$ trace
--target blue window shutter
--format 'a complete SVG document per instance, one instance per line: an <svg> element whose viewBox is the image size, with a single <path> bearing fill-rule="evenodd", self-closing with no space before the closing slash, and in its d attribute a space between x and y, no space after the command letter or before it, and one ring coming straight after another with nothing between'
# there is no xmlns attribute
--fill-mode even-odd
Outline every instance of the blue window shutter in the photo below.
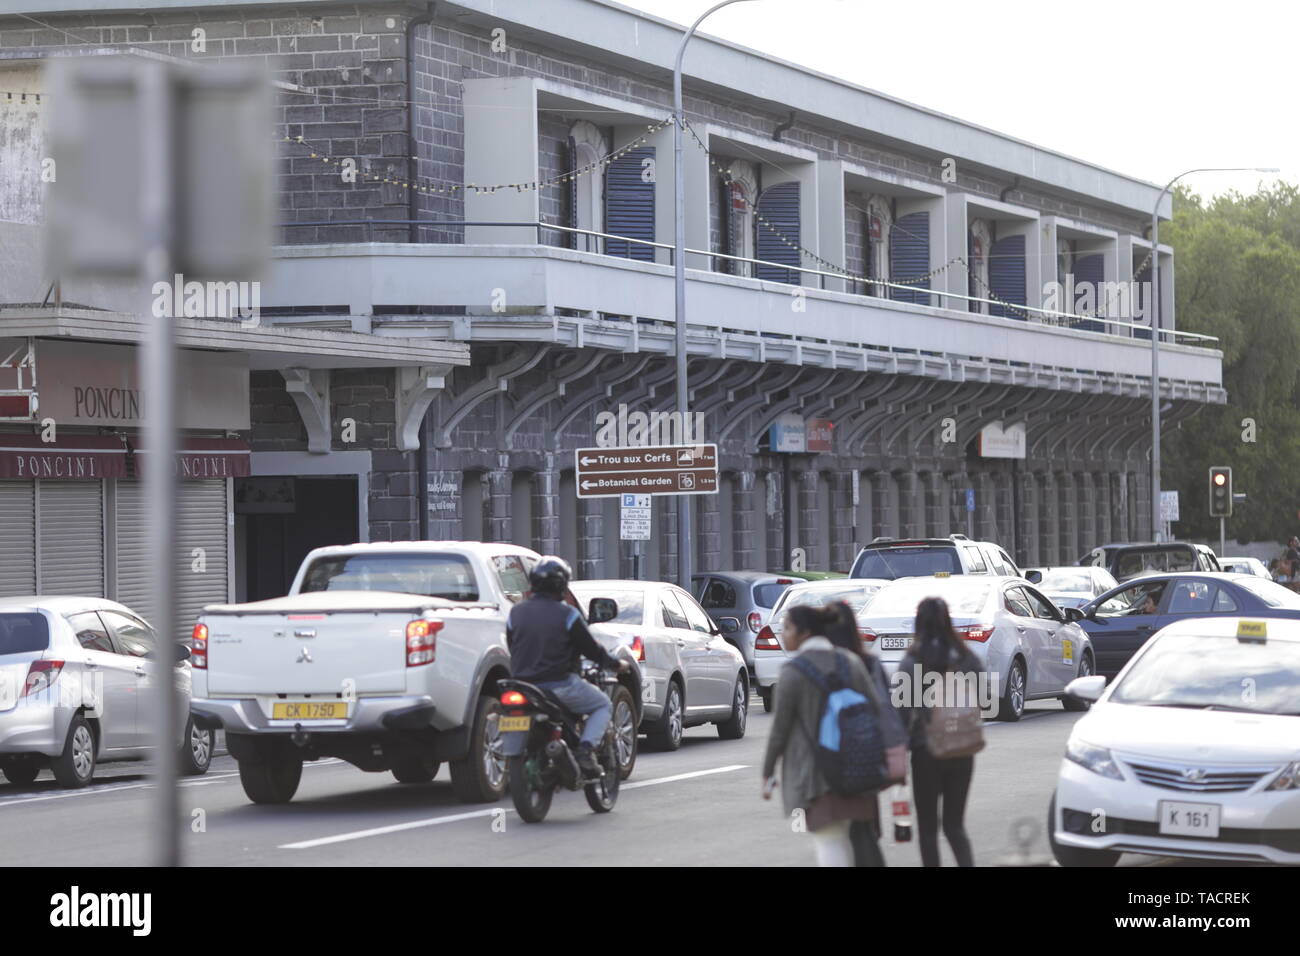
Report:
<svg viewBox="0 0 1300 956"><path fill-rule="evenodd" d="M890 228L890 282L902 282L919 278L930 272L930 233L929 212L919 211L899 217ZM929 305L930 298L927 292L931 284L928 278L909 289L890 289L890 297L895 300Z"/></svg>
<svg viewBox="0 0 1300 956"><path fill-rule="evenodd" d="M1025 235L1007 236L992 243L990 253L989 284L994 297L1002 302L1022 306L1026 305ZM993 302L988 309L990 315L1023 319L1028 318L1024 312L1014 310Z"/></svg>
<svg viewBox="0 0 1300 956"><path fill-rule="evenodd" d="M1078 287L1082 285L1091 286L1094 300L1094 311L1099 311L1103 305L1104 259L1103 254L1092 254L1076 257L1074 264L1074 278L1076 286L1075 297L1076 303L1080 294ZM1104 331L1103 323L1094 319L1084 319L1075 323L1075 327L1090 331Z"/></svg>
<svg viewBox="0 0 1300 956"><path fill-rule="evenodd" d="M800 183L786 182L772 186L761 193L756 208L757 213L764 221L756 221L756 259L797 267L801 264L801 255L798 247L801 241L800 220ZM799 284L799 273L773 265L759 264L757 268L757 277L763 280L795 284Z"/></svg>
<svg viewBox="0 0 1300 956"><path fill-rule="evenodd" d="M644 241L655 241L655 193L654 182L643 182L644 161L655 157L655 147L648 146L631 150L608 164L606 174L605 204L606 212L606 233ZM608 238L605 242L605 254L643 261L655 261L655 247Z"/></svg>

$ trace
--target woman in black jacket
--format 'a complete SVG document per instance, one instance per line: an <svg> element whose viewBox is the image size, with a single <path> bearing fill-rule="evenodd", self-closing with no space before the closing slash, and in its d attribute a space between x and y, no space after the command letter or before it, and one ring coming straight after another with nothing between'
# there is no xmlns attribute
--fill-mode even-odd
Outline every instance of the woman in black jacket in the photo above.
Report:
<svg viewBox="0 0 1300 956"><path fill-rule="evenodd" d="M926 743L926 726L929 715L922 698L926 674L968 676L971 690L981 669L980 662L954 631L946 602L936 596L920 601L916 613L913 643L899 664L899 675L905 675L906 691L901 711L909 731L914 801L916 809L920 850L923 866L940 866L938 831L942 813L942 829L959 866L974 866L970 841L964 827L964 815L974 764L974 756L938 760L929 753ZM952 686L953 682L944 679L939 686Z"/></svg>

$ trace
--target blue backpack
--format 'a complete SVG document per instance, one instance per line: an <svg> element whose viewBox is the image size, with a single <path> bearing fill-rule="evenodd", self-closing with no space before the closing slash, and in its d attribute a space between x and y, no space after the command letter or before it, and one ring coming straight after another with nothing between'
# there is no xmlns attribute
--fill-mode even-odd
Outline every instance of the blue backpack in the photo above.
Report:
<svg viewBox="0 0 1300 956"><path fill-rule="evenodd" d="M807 657L797 656L791 662L824 695L817 737L813 741L818 769L836 794L849 796L877 790L889 784L884 736L875 704L866 696L849 686L849 671L843 657L837 652L835 674L823 674Z"/></svg>

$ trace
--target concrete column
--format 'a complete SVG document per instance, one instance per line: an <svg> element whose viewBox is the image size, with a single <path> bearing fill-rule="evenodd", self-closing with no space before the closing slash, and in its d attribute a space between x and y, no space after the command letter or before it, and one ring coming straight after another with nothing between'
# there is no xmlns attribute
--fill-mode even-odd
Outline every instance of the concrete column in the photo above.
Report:
<svg viewBox="0 0 1300 956"><path fill-rule="evenodd" d="M1112 478L1109 472L1100 472L1095 475L1094 485L1096 489L1097 499L1095 507L1095 522L1094 547L1113 541L1112 524L1113 516L1111 502L1111 490Z"/></svg>
<svg viewBox="0 0 1300 956"><path fill-rule="evenodd" d="M683 499L673 496L663 496L654 499L655 504L663 503L660 545L659 580L668 581L676 581L678 577L678 557L677 542L678 506Z"/></svg>
<svg viewBox="0 0 1300 956"><path fill-rule="evenodd" d="M719 511L719 495L701 495L679 499L688 503L694 502L696 523L693 533L696 537L696 558L694 572L719 570L721 517Z"/></svg>
<svg viewBox="0 0 1300 956"><path fill-rule="evenodd" d="M545 469L536 473L533 482L533 537L539 551L545 554L557 554L560 546L558 503L559 474L555 468L554 455L548 455Z"/></svg>
<svg viewBox="0 0 1300 956"><path fill-rule="evenodd" d="M850 473L839 471L830 473L830 495L832 507L830 561L829 569L846 571L850 568L856 553L855 544L854 523L856 515L852 500L852 479Z"/></svg>
<svg viewBox="0 0 1300 956"><path fill-rule="evenodd" d="M1095 547L1099 542L1095 542L1096 532L1095 510L1096 506L1096 490L1093 473L1085 472L1076 475L1077 531L1074 546L1066 556L1072 562L1085 551Z"/></svg>
<svg viewBox="0 0 1300 956"><path fill-rule="evenodd" d="M1018 521L1018 539L1026 566L1037 566L1041 564L1040 560L1042 552L1039 539L1039 523L1038 518L1040 507L1041 491L1036 475L1028 471L1021 471L1016 480L1020 481L1020 512L1014 515L1014 520Z"/></svg>
<svg viewBox="0 0 1300 956"><path fill-rule="evenodd" d="M513 474L509 469L499 468L487 472L488 498L485 520L485 539L494 542L508 542L512 540L511 515Z"/></svg>
<svg viewBox="0 0 1300 956"><path fill-rule="evenodd" d="M578 566L575 571L579 578L596 579L604 574L603 499L582 498L577 501L577 515L578 527L577 536Z"/></svg>
<svg viewBox="0 0 1300 956"><path fill-rule="evenodd" d="M887 472L877 472L872 487L873 537L896 537L900 535L897 496L897 477Z"/></svg>
<svg viewBox="0 0 1300 956"><path fill-rule="evenodd" d="M767 562L759 558L762 543L755 540L755 510L756 504L755 483L755 474L751 471L736 472L732 493L733 509L732 529L733 541L732 545L737 568L763 567Z"/></svg>
<svg viewBox="0 0 1300 956"><path fill-rule="evenodd" d="M1041 493L1039 500L1039 533L1040 551L1039 560L1045 565L1056 565L1060 546L1059 509L1057 498L1055 476L1051 471L1042 473L1038 476Z"/></svg>
<svg viewBox="0 0 1300 956"><path fill-rule="evenodd" d="M897 505L899 529L899 535L905 537L918 537L924 535L924 494L920 477L914 472L896 472L898 484L898 501Z"/></svg>
<svg viewBox="0 0 1300 956"><path fill-rule="evenodd" d="M829 542L824 539L827 522L823 521L819 505L819 483L822 477L816 470L809 468L796 474L796 505L799 515L796 532L790 547L803 549L808 569L824 570L829 558Z"/></svg>
<svg viewBox="0 0 1300 956"><path fill-rule="evenodd" d="M1057 555L1053 561L1058 564L1068 563L1072 556L1077 555L1077 509L1075 476L1069 472L1057 472L1056 476L1057 482L1057 498L1059 513L1059 537Z"/></svg>

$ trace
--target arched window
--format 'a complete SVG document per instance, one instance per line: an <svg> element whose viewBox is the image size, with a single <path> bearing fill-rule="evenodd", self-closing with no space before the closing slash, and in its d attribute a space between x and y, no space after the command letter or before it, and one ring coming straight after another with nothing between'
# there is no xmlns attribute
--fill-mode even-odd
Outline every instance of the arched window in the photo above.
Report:
<svg viewBox="0 0 1300 956"><path fill-rule="evenodd" d="M594 232L604 232L604 212L603 177L598 163L609 151L608 144L598 128L590 121L582 120L573 124L570 131L571 168L580 172L572 182L570 227ZM598 252L601 245L596 237L574 234L571 247L585 251Z"/></svg>

